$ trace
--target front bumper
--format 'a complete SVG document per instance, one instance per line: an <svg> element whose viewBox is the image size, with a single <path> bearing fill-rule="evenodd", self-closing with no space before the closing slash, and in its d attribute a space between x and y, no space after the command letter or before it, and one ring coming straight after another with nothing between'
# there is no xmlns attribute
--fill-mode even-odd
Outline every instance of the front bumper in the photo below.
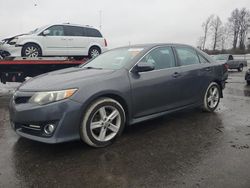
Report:
<svg viewBox="0 0 250 188"><path fill-rule="evenodd" d="M1 43L0 46L0 51L2 51L9 54L9 56L14 57L21 57L21 54L22 46L8 45L10 44L5 43Z"/></svg>
<svg viewBox="0 0 250 188"><path fill-rule="evenodd" d="M79 128L82 114L81 113L82 105L79 103L69 99L64 100L41 106L28 103L26 99L34 93L28 92L17 92L10 102L9 108L11 125L18 135L29 139L46 143L58 143L63 142L80 139ZM46 135L44 131L44 126L48 124L54 124L56 127L52 135Z"/></svg>

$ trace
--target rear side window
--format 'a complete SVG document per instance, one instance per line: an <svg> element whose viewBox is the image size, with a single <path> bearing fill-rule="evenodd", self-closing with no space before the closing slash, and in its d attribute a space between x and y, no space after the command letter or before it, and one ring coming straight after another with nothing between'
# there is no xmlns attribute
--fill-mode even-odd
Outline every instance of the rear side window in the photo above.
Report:
<svg viewBox="0 0 250 188"><path fill-rule="evenodd" d="M48 35L49 36L65 36L64 31L64 30L63 26L59 25L54 25L56 26L52 26L46 30L49 30L50 31Z"/></svg>
<svg viewBox="0 0 250 188"><path fill-rule="evenodd" d="M97 37L101 38L102 36L100 32L96 29L92 28L85 28L86 32L86 36L91 37Z"/></svg>
<svg viewBox="0 0 250 188"><path fill-rule="evenodd" d="M67 36L85 36L85 31L83 27L71 26L64 26L65 34Z"/></svg>
<svg viewBox="0 0 250 188"><path fill-rule="evenodd" d="M168 68L175 67L175 60L173 52L171 47L160 47L158 48L153 50L146 55L141 61L142 62L144 62L152 64L155 66L155 70L164 69Z"/></svg>
<svg viewBox="0 0 250 188"><path fill-rule="evenodd" d="M180 65L183 66L195 64L200 64L199 59L195 50L191 48L187 47L175 47L179 60Z"/></svg>

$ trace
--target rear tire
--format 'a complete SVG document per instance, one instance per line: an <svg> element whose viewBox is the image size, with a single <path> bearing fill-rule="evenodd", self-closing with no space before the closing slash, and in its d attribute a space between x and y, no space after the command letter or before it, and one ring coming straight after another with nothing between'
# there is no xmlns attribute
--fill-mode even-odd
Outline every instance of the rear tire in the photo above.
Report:
<svg viewBox="0 0 250 188"><path fill-rule="evenodd" d="M208 87L204 96L203 103L203 110L207 112L213 112L217 107L219 105L220 99L221 88L220 87L216 82L212 82Z"/></svg>
<svg viewBox="0 0 250 188"><path fill-rule="evenodd" d="M91 47L89 51L88 55L90 59L94 58L101 54L101 49L98 47Z"/></svg>
<svg viewBox="0 0 250 188"><path fill-rule="evenodd" d="M39 45L31 43L27 43L29 44L25 44L22 49L21 54L22 57L42 57L42 51Z"/></svg>
<svg viewBox="0 0 250 188"><path fill-rule="evenodd" d="M240 64L238 70L238 72L242 72L243 70L243 64Z"/></svg>
<svg viewBox="0 0 250 188"><path fill-rule="evenodd" d="M115 139L121 134L125 126L126 119L124 110L121 104L115 100L108 98L100 98L93 102L87 109L83 116L83 120L80 129L80 135L82 140L89 145L95 147L104 147L112 144Z"/></svg>

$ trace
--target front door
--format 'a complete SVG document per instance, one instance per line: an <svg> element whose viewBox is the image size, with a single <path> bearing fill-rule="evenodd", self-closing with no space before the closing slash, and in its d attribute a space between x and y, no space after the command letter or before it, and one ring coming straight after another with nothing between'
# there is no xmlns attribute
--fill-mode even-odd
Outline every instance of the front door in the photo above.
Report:
<svg viewBox="0 0 250 188"><path fill-rule="evenodd" d="M41 37L41 41L43 48L43 55L46 56L67 56L68 54L67 47L68 49L68 37L66 36L65 35L63 26L59 25L55 25L45 30L49 30L49 34L45 36L39 36Z"/></svg>
<svg viewBox="0 0 250 188"><path fill-rule="evenodd" d="M176 66L176 62L172 48L169 45L164 47L159 47L153 50L146 55L144 57L140 62L144 62L154 64L155 70L147 72L135 73L130 72L130 77L132 89L133 117L136 118L143 116L165 111L175 108L179 106L179 98L182 92L181 81L180 68Z"/></svg>

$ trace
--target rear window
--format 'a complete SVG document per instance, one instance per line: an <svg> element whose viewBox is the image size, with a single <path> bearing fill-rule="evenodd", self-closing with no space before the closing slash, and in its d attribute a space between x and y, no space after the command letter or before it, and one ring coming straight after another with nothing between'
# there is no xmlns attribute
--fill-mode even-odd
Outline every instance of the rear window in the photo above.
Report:
<svg viewBox="0 0 250 188"><path fill-rule="evenodd" d="M83 27L71 26L64 26L65 35L68 36L85 36L85 31Z"/></svg>
<svg viewBox="0 0 250 188"><path fill-rule="evenodd" d="M86 36L91 37L97 37L101 38L102 36L100 32L96 29L92 28L85 28L86 32Z"/></svg>

